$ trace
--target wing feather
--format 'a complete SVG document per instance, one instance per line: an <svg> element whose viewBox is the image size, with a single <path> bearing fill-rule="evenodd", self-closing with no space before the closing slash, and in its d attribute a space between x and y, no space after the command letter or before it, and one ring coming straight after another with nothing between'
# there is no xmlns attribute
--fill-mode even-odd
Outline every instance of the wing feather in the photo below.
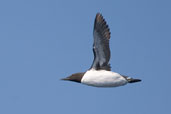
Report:
<svg viewBox="0 0 171 114"><path fill-rule="evenodd" d="M110 57L110 50L109 46L110 34L110 30L105 20L101 14L97 12L94 24L94 28L93 35L94 39L93 48L94 58L93 63L91 67L92 68L96 69L97 70L105 69L106 70L110 70L110 68L111 68L109 63Z"/></svg>

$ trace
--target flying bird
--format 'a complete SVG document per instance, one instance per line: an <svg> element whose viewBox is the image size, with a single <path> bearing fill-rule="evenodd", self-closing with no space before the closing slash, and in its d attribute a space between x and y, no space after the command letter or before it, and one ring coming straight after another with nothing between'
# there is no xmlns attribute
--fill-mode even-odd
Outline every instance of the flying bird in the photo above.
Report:
<svg viewBox="0 0 171 114"><path fill-rule="evenodd" d="M105 20L101 14L99 13L97 13L95 18L93 34L94 40L93 47L94 59L92 64L90 68L85 72L83 72L75 73L68 77L61 79L64 80L73 81L91 86L100 87L116 87L125 85L128 83L140 82L142 80L138 79L135 79L128 76L122 75L118 73L114 72L111 71L111 68L109 63L110 57L110 50L109 45L110 35L110 31L108 26Z"/></svg>

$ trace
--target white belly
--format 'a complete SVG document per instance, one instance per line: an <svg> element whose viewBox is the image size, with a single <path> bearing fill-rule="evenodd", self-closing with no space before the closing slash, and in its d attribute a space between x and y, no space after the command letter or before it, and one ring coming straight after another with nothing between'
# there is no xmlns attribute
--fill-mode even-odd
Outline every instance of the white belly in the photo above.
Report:
<svg viewBox="0 0 171 114"><path fill-rule="evenodd" d="M119 74L114 72L103 70L99 70L97 71L92 69L88 71L84 74L84 75L81 81L81 83L92 86L101 87L115 87L127 84L127 80Z"/></svg>

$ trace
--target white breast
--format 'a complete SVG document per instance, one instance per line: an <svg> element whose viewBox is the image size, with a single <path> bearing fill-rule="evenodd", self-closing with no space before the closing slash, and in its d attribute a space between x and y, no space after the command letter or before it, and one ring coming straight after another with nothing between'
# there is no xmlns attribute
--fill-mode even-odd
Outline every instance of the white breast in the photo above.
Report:
<svg viewBox="0 0 171 114"><path fill-rule="evenodd" d="M81 83L86 84L91 86L102 87L115 87L127 84L127 80L119 74L114 72L103 70L99 70L97 71L92 69L88 71L84 74L84 75L81 81Z"/></svg>

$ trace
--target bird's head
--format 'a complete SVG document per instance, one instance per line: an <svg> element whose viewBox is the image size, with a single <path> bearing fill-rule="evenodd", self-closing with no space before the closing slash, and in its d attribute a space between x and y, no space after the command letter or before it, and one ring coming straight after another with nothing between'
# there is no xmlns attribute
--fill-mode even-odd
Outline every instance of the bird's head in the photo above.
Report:
<svg viewBox="0 0 171 114"><path fill-rule="evenodd" d="M85 73L74 73L76 74L72 74L71 76L61 79L62 80L68 81L72 81L76 82L81 83L81 80L83 76Z"/></svg>

